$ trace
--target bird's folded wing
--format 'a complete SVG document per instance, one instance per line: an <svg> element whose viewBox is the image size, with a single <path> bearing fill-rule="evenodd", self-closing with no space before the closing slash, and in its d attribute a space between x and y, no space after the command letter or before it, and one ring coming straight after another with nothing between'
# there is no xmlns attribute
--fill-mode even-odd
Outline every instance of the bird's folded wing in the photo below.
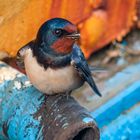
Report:
<svg viewBox="0 0 140 140"><path fill-rule="evenodd" d="M94 92L100 96L101 96L101 94L98 89L91 75L91 73L86 60L85 59L84 55L79 47L75 44L73 47L73 49L71 57L71 64L74 66L78 73L82 78L84 80L89 84L94 91Z"/></svg>

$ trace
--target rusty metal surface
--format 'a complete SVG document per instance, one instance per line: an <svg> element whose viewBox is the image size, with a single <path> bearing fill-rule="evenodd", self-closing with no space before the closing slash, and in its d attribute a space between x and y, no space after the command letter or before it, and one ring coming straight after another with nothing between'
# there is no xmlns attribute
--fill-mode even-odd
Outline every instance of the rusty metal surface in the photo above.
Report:
<svg viewBox="0 0 140 140"><path fill-rule="evenodd" d="M10 56L15 56L18 49L27 43L31 40L35 38L36 33L41 24L45 21L51 18L58 17L66 18L67 19L78 25L78 27L81 33L81 39L80 43L86 57L89 57L91 53L103 47L107 44L115 39L121 40L130 30L135 24L134 23L137 17L136 12L139 14L139 0L115 0L117 1L109 0L51 0L43 0L39 1L33 0L24 0L20 1L16 0L0 0L0 35L1 33L0 40L0 50L1 52L10 54ZM135 6L137 1L137 7Z"/></svg>

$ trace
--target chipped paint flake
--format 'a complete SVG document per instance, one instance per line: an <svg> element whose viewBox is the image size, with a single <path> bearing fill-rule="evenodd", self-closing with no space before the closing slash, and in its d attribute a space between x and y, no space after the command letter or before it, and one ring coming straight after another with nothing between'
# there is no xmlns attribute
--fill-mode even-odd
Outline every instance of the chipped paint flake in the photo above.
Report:
<svg viewBox="0 0 140 140"><path fill-rule="evenodd" d="M25 81L25 83L24 83L26 87L28 87L32 85L30 81Z"/></svg>
<svg viewBox="0 0 140 140"><path fill-rule="evenodd" d="M20 90L22 86L20 82L18 81L14 81L14 84L15 88L19 90L19 88Z"/></svg>
<svg viewBox="0 0 140 140"><path fill-rule="evenodd" d="M65 129L69 126L69 123L64 123L66 124L63 124L62 128Z"/></svg>

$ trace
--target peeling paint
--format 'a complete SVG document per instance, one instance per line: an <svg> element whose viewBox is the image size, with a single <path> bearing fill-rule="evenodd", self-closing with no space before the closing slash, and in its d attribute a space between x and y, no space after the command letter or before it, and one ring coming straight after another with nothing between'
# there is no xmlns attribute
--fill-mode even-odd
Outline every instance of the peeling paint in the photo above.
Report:
<svg viewBox="0 0 140 140"><path fill-rule="evenodd" d="M17 81L14 81L14 84L15 88L19 89L17 90L21 89L21 83Z"/></svg>
<svg viewBox="0 0 140 140"><path fill-rule="evenodd" d="M0 89L0 106L1 112L0 117L1 121L0 126L0 139L4 140L7 136L10 140L36 140L37 135L40 130L40 120L41 118L38 120L34 118L34 112L35 114L40 107L40 106L43 100L43 98L39 98L43 95L37 91L33 86L28 86L31 84L28 80L23 74L19 74L16 70L12 70L10 74L7 73L7 77L5 71L3 75L0 75L0 82L1 80ZM7 70L7 68L1 68L0 71ZM11 79L13 80L8 80Z"/></svg>
<svg viewBox="0 0 140 140"><path fill-rule="evenodd" d="M89 123L94 121L93 118L92 118L87 117L83 119L84 124L85 123Z"/></svg>
<svg viewBox="0 0 140 140"><path fill-rule="evenodd" d="M67 123L63 124L62 128L66 129L69 125L70 124Z"/></svg>

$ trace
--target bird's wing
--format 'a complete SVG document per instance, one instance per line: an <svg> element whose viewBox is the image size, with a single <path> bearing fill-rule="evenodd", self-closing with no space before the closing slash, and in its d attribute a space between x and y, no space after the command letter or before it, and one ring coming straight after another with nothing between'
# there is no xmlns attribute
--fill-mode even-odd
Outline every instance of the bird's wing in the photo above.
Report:
<svg viewBox="0 0 140 140"><path fill-rule="evenodd" d="M34 42L30 42L18 50L16 57L16 62L19 67L23 69L25 69L24 64L24 58L25 50L29 48L31 48L31 46L33 43Z"/></svg>
<svg viewBox="0 0 140 140"><path fill-rule="evenodd" d="M98 89L91 75L91 73L88 65L86 60L85 59L84 55L79 47L75 44L73 47L72 53L71 56L71 64L74 66L78 73L83 79L84 80L90 85L94 92L100 96L101 96L101 94Z"/></svg>

